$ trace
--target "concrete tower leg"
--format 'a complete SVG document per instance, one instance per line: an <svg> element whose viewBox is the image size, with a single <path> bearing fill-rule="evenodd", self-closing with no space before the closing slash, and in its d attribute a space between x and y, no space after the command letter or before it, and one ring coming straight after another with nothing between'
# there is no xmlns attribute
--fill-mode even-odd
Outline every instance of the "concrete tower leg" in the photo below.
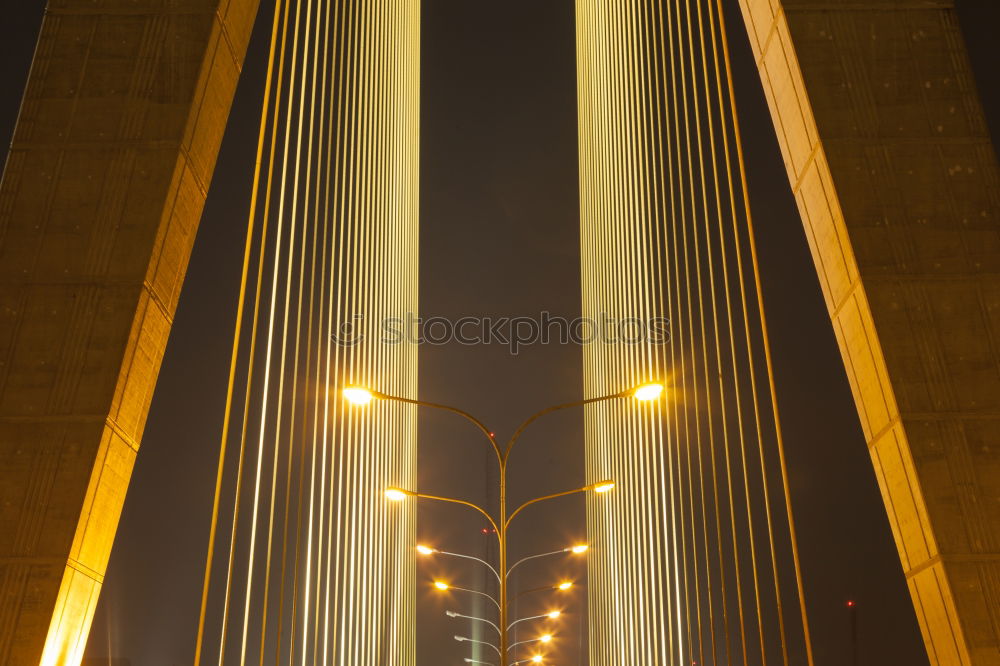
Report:
<svg viewBox="0 0 1000 666"><path fill-rule="evenodd" d="M255 17L259 0L50 0L0 189L0 663L16 666L77 664L82 656L189 257Z"/></svg>
<svg viewBox="0 0 1000 666"><path fill-rule="evenodd" d="M741 0L742 10L787 169L839 344L931 664L1000 665L1000 376L1000 177L952 2L944 0Z"/></svg>

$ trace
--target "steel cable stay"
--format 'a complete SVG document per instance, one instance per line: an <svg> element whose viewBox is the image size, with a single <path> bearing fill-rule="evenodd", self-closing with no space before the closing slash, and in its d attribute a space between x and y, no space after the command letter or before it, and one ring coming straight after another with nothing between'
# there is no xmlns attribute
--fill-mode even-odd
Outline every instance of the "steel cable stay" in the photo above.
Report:
<svg viewBox="0 0 1000 666"><path fill-rule="evenodd" d="M416 245L407 241L416 237L416 201L419 15L414 2L275 0L243 266L196 647L197 664L413 663L411 627L415 619L415 585L410 544L415 533L415 511L385 505L379 489L389 481L415 479L415 434L413 408L397 405L361 418L347 411L329 387L354 379L383 385L400 395L416 397L416 349L407 343L389 349L370 334L375 318L416 312ZM337 339L358 313L367 318L356 345Z"/></svg>
<svg viewBox="0 0 1000 666"><path fill-rule="evenodd" d="M588 501L588 539L615 545L593 555L590 566L591 658L594 663L813 663L764 312L721 3L717 0L621 3L581 0L577 3L583 316L618 319L660 316L670 321L670 344L593 344L584 349L585 394L597 394L642 375L668 378L668 401L639 418L608 405L592 406L585 417L588 475L621 479L622 492L605 505Z"/></svg>

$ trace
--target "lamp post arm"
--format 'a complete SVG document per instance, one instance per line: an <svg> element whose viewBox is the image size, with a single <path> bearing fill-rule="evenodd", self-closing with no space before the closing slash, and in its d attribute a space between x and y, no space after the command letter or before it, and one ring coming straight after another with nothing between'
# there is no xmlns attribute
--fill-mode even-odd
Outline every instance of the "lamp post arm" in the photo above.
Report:
<svg viewBox="0 0 1000 666"><path fill-rule="evenodd" d="M508 631L516 625L522 622L546 618L550 617L549 614L543 614L541 615L532 616L519 619L511 623L507 627Z"/></svg>
<svg viewBox="0 0 1000 666"><path fill-rule="evenodd" d="M504 524L505 531L512 521L522 510L531 505L552 499L573 494L584 492L593 488L595 484L592 484L575 489L552 494L530 500L518 507L506 520Z"/></svg>
<svg viewBox="0 0 1000 666"><path fill-rule="evenodd" d="M445 613L450 617L456 617L460 618L469 619L475 621L483 622L488 624L492 627L499 633L502 633L499 627L491 621L487 620L487 619L471 616L466 615L452 611L449 611Z"/></svg>
<svg viewBox="0 0 1000 666"><path fill-rule="evenodd" d="M500 533L497 524L492 516L484 509L473 503L467 501L454 498L450 498L411 491L398 489L405 494L422 499L427 499L431 500L458 504L472 508L482 514L489 521L499 539Z"/></svg>
<svg viewBox="0 0 1000 666"><path fill-rule="evenodd" d="M530 639L516 642L511 644L507 649L509 651L515 647L524 644L539 642L542 640L539 638Z"/></svg>
<svg viewBox="0 0 1000 666"><path fill-rule="evenodd" d="M484 565L489 568L496 577L499 582L500 579L500 575L494 567L485 560L472 556L463 554L444 551L435 551L439 554L454 557L473 560Z"/></svg>
<svg viewBox="0 0 1000 666"><path fill-rule="evenodd" d="M499 649L491 643L485 641L481 641L465 637L455 635L455 640L461 642L468 642L480 644L488 646L492 648L502 658L503 656Z"/></svg>
<svg viewBox="0 0 1000 666"><path fill-rule="evenodd" d="M447 589L451 590L455 590L478 595L484 597L488 599L500 610L500 604L494 597L489 594L475 590L454 586L449 585Z"/></svg>
<svg viewBox="0 0 1000 666"><path fill-rule="evenodd" d="M436 409L449 412L461 416L474 424L487 438L497 457L498 461L502 460L502 454L500 448L491 432L479 419L467 412L458 408L446 405L397 396L383 393L375 391L371 391L372 395L380 399L393 401Z"/></svg>
<svg viewBox="0 0 1000 666"><path fill-rule="evenodd" d="M554 405L537 412L526 419L517 429L511 437L506 446L503 456L504 460L508 459L512 448L525 429L536 420L553 412L603 401L626 397L631 393L628 390L620 392L598 397Z"/></svg>
<svg viewBox="0 0 1000 666"><path fill-rule="evenodd" d="M555 551L528 556L521 559L511 566L507 571L505 575L508 578L515 568L519 565L530 560L564 553L568 551L568 549L563 549Z"/></svg>

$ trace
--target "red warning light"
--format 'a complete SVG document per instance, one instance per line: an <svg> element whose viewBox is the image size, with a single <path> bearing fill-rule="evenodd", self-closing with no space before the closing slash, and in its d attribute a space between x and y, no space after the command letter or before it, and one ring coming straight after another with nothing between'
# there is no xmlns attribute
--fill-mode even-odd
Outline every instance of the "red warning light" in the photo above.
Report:
<svg viewBox="0 0 1000 666"><path fill-rule="evenodd" d="M847 605L850 609L851 608L855 606L855 602L853 600L849 600L848 602L847 600Z"/></svg>

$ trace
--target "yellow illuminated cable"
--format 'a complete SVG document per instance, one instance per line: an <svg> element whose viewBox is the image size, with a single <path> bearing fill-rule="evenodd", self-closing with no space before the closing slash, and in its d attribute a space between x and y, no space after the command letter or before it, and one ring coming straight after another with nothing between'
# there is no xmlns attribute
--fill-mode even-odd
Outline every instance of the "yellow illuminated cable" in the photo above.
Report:
<svg viewBox="0 0 1000 666"><path fill-rule="evenodd" d="M813 657L795 529L794 517L791 505L781 426L778 411L770 346L764 310L759 268L751 213L749 204L748 191L739 122L737 118L732 74L725 25L721 18L723 9L719 0L718 11L720 18L721 47L724 57L728 94L730 117L735 137L734 141L740 178L740 191L744 205L753 270L755 292L757 296L759 322L761 330L769 387L769 397L771 401L782 481L785 507L787 516L800 613L804 636L804 642L808 664L812 665Z"/></svg>
<svg viewBox="0 0 1000 666"><path fill-rule="evenodd" d="M236 319L223 419L222 432L219 448L219 461L212 507L211 525L209 529L208 552L205 563L205 575L202 587L201 608L198 615L198 632L195 641L195 664L200 664L204 635L209 589L211 583L212 563L215 556L215 542L219 516L219 504L221 497L232 406L243 321L243 312L246 301L246 291L256 217L261 165L265 142L267 118L271 96L278 28L282 14L281 10L282 2L277 0L271 28L271 42L268 54L267 71L264 82L264 103L261 109L260 129L257 140L257 151L254 165L253 182L250 192L250 211L247 217L246 239L243 254L243 266L240 277L240 286L236 310ZM275 95L280 97L280 92Z"/></svg>
<svg viewBox="0 0 1000 666"><path fill-rule="evenodd" d="M584 391L596 395L608 384L637 383L649 376L672 378L669 404L628 409L622 404L592 406L584 412L588 478L612 477L622 481L624 490L614 497L614 520L608 520L607 507L588 497L588 534L604 545L590 556L591 662L748 661L747 624L758 627L764 663L765 630L783 644L783 663L787 660L778 541L791 544L797 584L800 576L777 414L773 434L760 416L766 400L776 410L751 227L741 223L747 203L741 163L741 191L734 188L730 143L739 147L720 5L709 0L681 0L675 3L611 3L600 0L576 1L580 171L582 305L585 317L668 317L672 334L668 348L595 340L584 349ZM766 483L775 434L788 518L788 533L773 519ZM755 608L746 607L741 583L730 589L729 566L742 582L747 538ZM734 482L741 474L746 516L737 511ZM800 584L798 597L808 651L809 638ZM757 377L759 367L767 366L769 394ZM752 262L746 267L740 254L749 243ZM752 269L754 282L748 289L743 273ZM747 443L757 439L755 462ZM757 548L758 538L767 538L768 550ZM722 60L729 94L723 95ZM743 311L733 308L734 295Z"/></svg>
<svg viewBox="0 0 1000 666"><path fill-rule="evenodd" d="M418 102L417 92L419 4L411 0L385 4L371 0L331 3L297 0L276 7L253 193L263 197L263 206L252 205L237 326L243 326L246 288L252 263L256 276L253 314L247 321L249 343L236 330L225 421L227 434L242 414L239 459L228 461L222 449L197 648L199 662L203 651L222 487L232 491L227 505L232 507L225 582L218 576L220 618L215 618L219 664L237 648L244 662L250 632L261 633L256 647L261 664L283 654L291 663L324 662L367 663L390 655L395 663L412 666L414 604L412 555L413 509L389 509L369 491L392 482L415 483L415 420L410 406L395 406L352 415L330 391L352 375L401 395L415 394L416 350L410 345L386 346L372 336L380 319L416 311L416 190ZM355 313L364 313L366 339L356 346L333 345L332 338ZM242 406L234 405L236 377L244 381ZM244 454L249 438L255 439L253 454ZM269 144L269 162L260 158Z"/></svg>
<svg viewBox="0 0 1000 666"><path fill-rule="evenodd" d="M247 363L247 378L242 416L240 422L240 444L237 464L235 498L229 544L218 664L222 663L225 656L225 641L229 615L229 603L236 544L236 527L238 523L243 475L243 463L246 441L250 399L250 388L254 373L254 364L264 263L263 257L267 244L271 202L271 185L274 169L276 137L272 132L268 163L267 182L264 188L264 200L257 265L253 312L250 329L250 351ZM260 158L267 121L267 107L261 113L261 129L252 195L253 201L249 218L247 236L247 250L244 256L244 272L241 285L240 305L238 309L236 329L233 340L233 358L230 370L230 383L237 369L237 356L240 344L244 290L247 269L250 261L251 231L254 227ZM209 541L209 552L204 584L200 625L204 625L204 611L211 578L211 561L214 556L215 526L218 507L218 493L221 488L217 483L215 507L213 511L213 525ZM274 117L277 122L282 96L282 83L284 79L284 46L287 32L283 27L274 108ZM219 484L222 479L231 413L231 395L227 395L219 463ZM268 65L270 79L273 63L274 35L279 13L276 8L274 27L272 31L271 54ZM203 631L199 628L196 649L196 659L200 659ZM287 10L284 21L287 27Z"/></svg>

